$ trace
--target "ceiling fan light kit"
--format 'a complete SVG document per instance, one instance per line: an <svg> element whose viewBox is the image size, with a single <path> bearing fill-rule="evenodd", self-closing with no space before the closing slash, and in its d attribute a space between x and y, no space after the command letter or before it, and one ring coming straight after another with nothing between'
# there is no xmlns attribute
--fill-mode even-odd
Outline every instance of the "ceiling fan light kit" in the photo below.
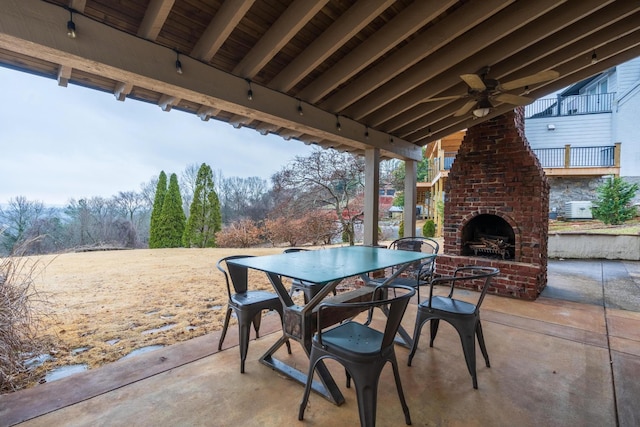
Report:
<svg viewBox="0 0 640 427"><path fill-rule="evenodd" d="M528 104L534 101L532 98L506 92L521 88L525 89L524 94L529 93L531 85L545 82L556 79L559 75L558 71L552 70L542 71L528 76L512 80L505 83L501 83L497 80L488 77L489 67L485 67L476 74L463 74L459 77L467 84L468 89L466 94L457 96L447 96L439 98L432 98L425 101L436 101L450 99L457 99L472 98L453 114L454 117L460 117L465 115L470 112L477 118L482 118L487 116L494 107L491 100L501 103L513 104L515 106L520 106Z"/></svg>
<svg viewBox="0 0 640 427"><path fill-rule="evenodd" d="M491 112L491 108L477 108L473 110L473 114L475 117L482 118L486 116Z"/></svg>

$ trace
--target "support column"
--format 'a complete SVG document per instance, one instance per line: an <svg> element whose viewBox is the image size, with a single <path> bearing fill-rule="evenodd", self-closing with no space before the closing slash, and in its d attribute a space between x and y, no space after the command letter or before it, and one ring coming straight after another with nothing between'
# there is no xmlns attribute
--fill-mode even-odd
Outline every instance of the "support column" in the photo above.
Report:
<svg viewBox="0 0 640 427"><path fill-rule="evenodd" d="M403 214L404 222L404 235L399 237L406 237L415 236L416 222L417 187L417 162L412 160L405 160L404 203L404 210Z"/></svg>
<svg viewBox="0 0 640 427"><path fill-rule="evenodd" d="M379 206L379 173L380 151L378 148L367 148L365 151L365 182L364 189L365 193L364 198L364 231L363 244L366 246L373 246L378 244L378 228Z"/></svg>

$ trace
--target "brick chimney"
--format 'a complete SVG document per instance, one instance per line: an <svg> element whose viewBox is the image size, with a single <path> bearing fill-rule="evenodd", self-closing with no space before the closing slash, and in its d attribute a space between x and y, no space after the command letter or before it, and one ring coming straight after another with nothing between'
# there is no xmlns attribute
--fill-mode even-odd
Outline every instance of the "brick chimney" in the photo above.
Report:
<svg viewBox="0 0 640 427"><path fill-rule="evenodd" d="M524 108L520 107L513 111L489 120L468 129L452 166L445 184L444 237L443 254L438 259L436 270L437 274L451 274L456 267L466 265L486 265L499 268L502 272L494 281L489 293L532 300L537 298L547 283L547 258L549 186L540 163L532 151L524 135Z"/></svg>

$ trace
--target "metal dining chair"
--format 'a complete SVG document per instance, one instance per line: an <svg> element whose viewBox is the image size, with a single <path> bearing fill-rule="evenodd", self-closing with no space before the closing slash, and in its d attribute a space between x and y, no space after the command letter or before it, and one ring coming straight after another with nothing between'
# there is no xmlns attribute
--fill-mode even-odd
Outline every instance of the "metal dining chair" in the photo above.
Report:
<svg viewBox="0 0 640 427"><path fill-rule="evenodd" d="M418 346L422 327L427 321L431 321L430 326L430 347L432 347L437 334L440 320L444 320L452 325L459 334L468 370L472 377L473 388L477 389L476 361L475 344L476 336L487 367L491 367L484 340L480 318L480 308L490 284L492 278L500 273L499 269L491 267L465 266L456 269L453 276L438 277L429 282L429 297L418 304L412 347L408 359L408 365L410 366ZM455 287L462 285L466 288L473 287L479 291L478 297L474 303L453 298ZM445 285L449 287L449 293L445 296L432 295L435 285Z"/></svg>
<svg viewBox="0 0 640 427"><path fill-rule="evenodd" d="M304 303L307 304L323 287L326 283L316 283L298 280L299 279L292 279L290 291L290 295L292 295L297 291L302 291L304 298ZM284 253L291 253L303 251L307 251L309 249L297 248L288 248L284 250ZM335 297L336 291L334 288L333 293Z"/></svg>
<svg viewBox="0 0 640 427"><path fill-rule="evenodd" d="M248 257L251 255L235 255L220 259L217 264L217 268L224 274L228 296L228 304L223 327L217 348L220 352L226 335L232 311L237 315L239 329L239 339L241 362L241 373L245 372L245 364L249 343L250 328L252 323L256 334L256 338L259 338L259 330L261 322L262 310L277 310L282 320L283 316L283 307L277 293L260 290L248 290L248 269L245 267L227 263L228 260ZM290 342L286 342L289 354L291 354Z"/></svg>
<svg viewBox="0 0 640 427"><path fill-rule="evenodd" d="M417 261L411 265L403 272L401 276L393 280L390 284L414 287L417 291L418 299L420 299L420 285L428 284L432 278L435 267L435 257L421 261ZM397 250L403 250L426 253L436 255L439 251L439 244L436 240L425 237L412 237L405 237L394 240L387 248ZM369 282L381 284L387 279L386 278L372 278Z"/></svg>
<svg viewBox="0 0 640 427"><path fill-rule="evenodd" d="M394 339L410 298L416 293L415 288L403 286L378 286L373 293L373 301L353 303L320 303L317 314L318 329L312 340L309 371L303 397L299 411L299 420L303 420L316 367L319 362L326 358L335 360L344 366L347 374L347 387L350 387L352 377L355 385L361 426L375 426L378 382L384 365L389 361L392 365L397 390L407 425L411 424L409 409L405 400L400 378L394 346ZM375 327L376 322L368 323L360 323L357 319L352 319L324 331L320 327L324 316L335 317L339 312L369 311L385 305L389 310L384 323ZM389 298L388 289L393 289L395 297Z"/></svg>

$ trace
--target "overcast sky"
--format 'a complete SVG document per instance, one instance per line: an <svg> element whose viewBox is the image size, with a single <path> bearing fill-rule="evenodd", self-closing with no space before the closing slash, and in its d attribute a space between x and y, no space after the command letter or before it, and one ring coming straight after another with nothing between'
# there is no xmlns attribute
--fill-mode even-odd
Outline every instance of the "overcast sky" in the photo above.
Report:
<svg viewBox="0 0 640 427"><path fill-rule="evenodd" d="M263 136L251 129L238 129L213 119L205 123L195 115L173 110L167 113L155 105L129 99L120 103L113 95L69 84L67 88L58 86L58 81L0 67L0 86L4 101L0 105L0 205L18 196L50 205L65 205L71 198L110 197L121 191L140 191L140 184L158 176L161 170L179 175L190 164L206 163L215 171L221 170L225 177L247 177L256 176L267 179L297 155L306 156L312 151L311 147L295 140L288 141L273 135Z"/></svg>

